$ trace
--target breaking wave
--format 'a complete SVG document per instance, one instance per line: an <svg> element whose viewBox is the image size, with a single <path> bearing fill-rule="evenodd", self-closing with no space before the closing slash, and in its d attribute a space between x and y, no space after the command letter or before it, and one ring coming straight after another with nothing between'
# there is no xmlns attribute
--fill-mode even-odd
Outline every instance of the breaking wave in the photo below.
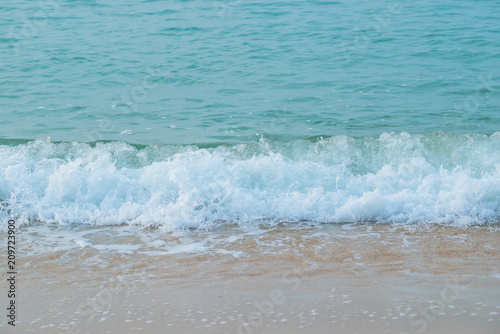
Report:
<svg viewBox="0 0 500 334"><path fill-rule="evenodd" d="M102 225L125 224L153 225L168 230L187 228L210 228L221 222L277 221L356 222L365 221L411 223L435 222L460 226L498 221L500 214L500 131L491 135L438 133L431 135L385 133L377 137L356 138L344 136L287 142L275 142L263 138L256 143L208 147L163 145L136 146L122 142L94 143L54 143L47 139L12 145L0 145L0 215L28 222L34 220L47 223L68 224L80 223Z"/></svg>

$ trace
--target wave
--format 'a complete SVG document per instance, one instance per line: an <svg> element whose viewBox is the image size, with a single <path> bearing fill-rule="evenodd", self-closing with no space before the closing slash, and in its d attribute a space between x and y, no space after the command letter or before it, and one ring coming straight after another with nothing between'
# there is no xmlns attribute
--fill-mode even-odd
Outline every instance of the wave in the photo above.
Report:
<svg viewBox="0 0 500 334"><path fill-rule="evenodd" d="M159 227L166 230L189 228L210 228L222 222L278 221L353 222L367 221L409 223L431 222L463 226L499 221L500 212L500 131L491 135L438 133L430 135L402 133L385 133L377 137L356 138L344 136L287 142L276 142L264 138L255 143L207 147L166 145L136 146L122 142L94 143L53 143L48 139L0 146L0 214L3 218L12 217L24 222L34 221L62 224L88 224L109 225L125 223Z"/></svg>

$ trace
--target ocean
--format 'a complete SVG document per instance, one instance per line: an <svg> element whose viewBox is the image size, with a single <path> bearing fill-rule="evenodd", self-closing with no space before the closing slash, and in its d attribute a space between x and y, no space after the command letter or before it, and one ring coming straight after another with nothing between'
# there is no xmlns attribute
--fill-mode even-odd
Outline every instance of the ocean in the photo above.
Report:
<svg viewBox="0 0 500 334"><path fill-rule="evenodd" d="M495 1L425 1L416 3L407 1L75 1L47 0L38 2L18 1L3 4L0 81L0 195L2 216L51 224L136 224L167 229L208 228L222 222L279 221L424 223L431 222L462 225L497 222L500 214L500 74L497 67L500 62L500 4Z"/></svg>

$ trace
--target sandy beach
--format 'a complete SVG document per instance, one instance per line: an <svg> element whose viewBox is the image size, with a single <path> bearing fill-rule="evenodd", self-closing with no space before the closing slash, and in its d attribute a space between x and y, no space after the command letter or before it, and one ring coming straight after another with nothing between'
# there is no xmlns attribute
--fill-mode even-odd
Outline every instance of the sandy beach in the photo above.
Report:
<svg viewBox="0 0 500 334"><path fill-rule="evenodd" d="M500 233L496 227L464 229L432 226L415 229L373 224L340 224L296 227L284 224L270 228L262 227L236 240L231 239L237 226L223 226L211 232L189 231L180 239L178 235L150 231L156 238L152 245L179 244L177 251L144 245L139 250L127 253L99 250L98 242L107 243L106 239L97 240L94 245L30 256L19 255L20 266L18 278L18 315L15 329L3 323L1 332L66 333L392 333L497 333L500 326ZM185 245L198 245L209 236L215 240L226 240L202 249L190 249ZM121 227L90 227L88 234L104 235ZM20 234L21 238L30 233L31 227L25 227ZM140 245L140 240L127 239L121 241ZM40 247L36 243L30 241L30 247ZM8 288L4 280L2 289Z"/></svg>

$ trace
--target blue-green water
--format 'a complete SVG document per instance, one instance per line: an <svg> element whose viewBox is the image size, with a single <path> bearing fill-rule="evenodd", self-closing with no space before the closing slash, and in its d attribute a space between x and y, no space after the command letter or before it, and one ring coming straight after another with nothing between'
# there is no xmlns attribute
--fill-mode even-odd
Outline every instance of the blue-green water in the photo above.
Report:
<svg viewBox="0 0 500 334"><path fill-rule="evenodd" d="M349 135L354 136L377 135L389 131L417 133L430 133L435 131L492 133L500 129L500 71L500 3L496 1L332 1L119 1L115 0L85 1L42 0L40 6L37 2L16 0L2 5L2 15L0 47L1 137L33 139L49 135L53 140L82 141L109 139L145 144L256 141L262 134L288 140L313 136Z"/></svg>
<svg viewBox="0 0 500 334"><path fill-rule="evenodd" d="M131 223L166 225L172 227L209 225L217 221L276 220L357 221L361 220L471 222L497 221L500 214L500 141L497 133L500 129L500 1L415 1L194 1L42 0L38 2L17 0L1 4L0 69L0 198L4 203L3 214L50 222Z"/></svg>

